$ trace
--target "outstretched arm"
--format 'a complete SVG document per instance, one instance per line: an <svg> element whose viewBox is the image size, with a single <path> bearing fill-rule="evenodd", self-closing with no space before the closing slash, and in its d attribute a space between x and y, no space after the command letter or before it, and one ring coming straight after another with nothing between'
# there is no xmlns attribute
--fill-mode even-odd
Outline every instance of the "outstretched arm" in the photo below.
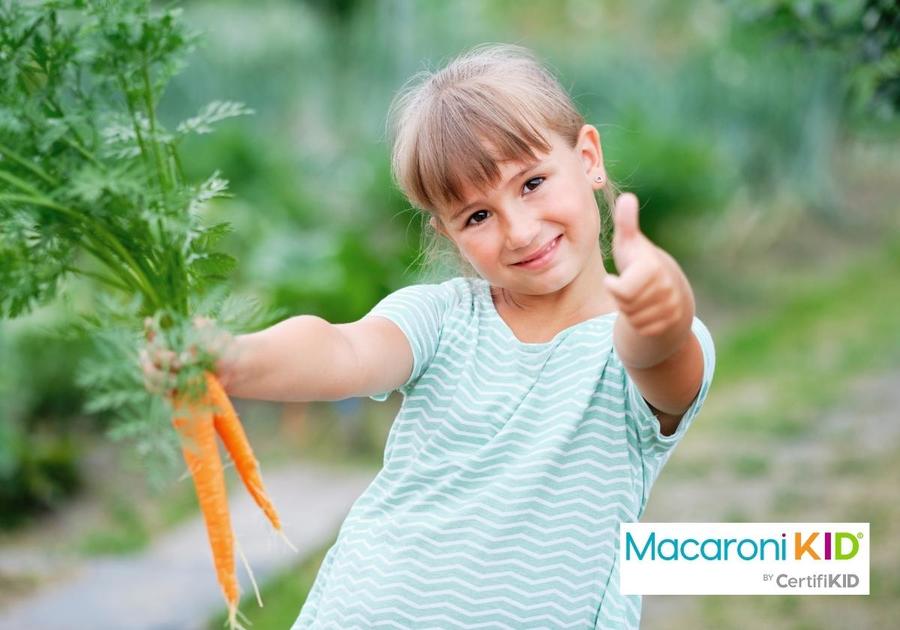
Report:
<svg viewBox="0 0 900 630"><path fill-rule="evenodd" d="M620 315L614 327L614 346L625 368L644 398L657 413L663 435L670 435L675 431L682 416L699 392L703 373L703 357L699 342L691 330L695 309L693 293L688 280L674 258L651 242L639 230L637 197L627 193L619 197L616 204L613 254L620 275L609 274L605 279L605 285L618 304Z"/></svg>
<svg viewBox="0 0 900 630"><path fill-rule="evenodd" d="M238 397L282 401L338 400L388 391L400 386L409 378L413 362L412 351L404 334L393 322L381 317L367 317L355 323L333 324L317 316L303 315L288 319L260 332L237 337L232 362L220 366L228 393Z"/></svg>

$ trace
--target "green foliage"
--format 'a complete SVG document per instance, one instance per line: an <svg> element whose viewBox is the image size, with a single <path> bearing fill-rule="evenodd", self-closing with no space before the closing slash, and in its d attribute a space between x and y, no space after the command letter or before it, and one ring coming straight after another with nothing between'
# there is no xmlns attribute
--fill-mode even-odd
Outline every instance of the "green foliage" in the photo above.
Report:
<svg viewBox="0 0 900 630"><path fill-rule="evenodd" d="M733 460L731 465L734 472L738 477L747 478L755 478L765 476L769 471L770 465L770 461L765 457L749 454L744 454Z"/></svg>
<svg viewBox="0 0 900 630"><path fill-rule="evenodd" d="M179 153L183 139L208 134L222 121L254 112L237 102L214 100L170 131L156 113L168 81L183 68L185 55L193 49L200 35L183 25L180 9L152 10L149 0L98 1L57 0L43 3L11 2L0 10L0 202L0 317L17 317L56 297L68 276L78 276L94 284L93 307L61 337L91 339L93 350L69 377L90 394L84 411L111 417L111 437L132 439L148 464L149 478L156 485L172 473L178 443L168 424L171 413L165 402L145 390L137 353L143 341L143 320L150 318L178 352L196 342L191 316L221 317L222 327L240 330L275 317L256 302L228 295L225 286L236 260L217 249L232 227L226 221L205 225L203 215L212 200L228 197L228 183L217 170L198 183L186 179ZM212 367L216 358L205 353L194 360L178 381L179 390L194 393L198 375Z"/></svg>
<svg viewBox="0 0 900 630"><path fill-rule="evenodd" d="M900 312L900 243L893 238L861 258L835 278L822 280L799 291L791 284L783 288L783 301L769 314L743 326L735 334L717 341L716 387L723 397L742 401L740 384L752 383L755 405L745 401L738 404L720 422L709 425L712 430L732 433L736 431L783 438L792 438L813 433L819 428L820 412L842 401L851 385L862 375L895 369L900 363L900 339L896 325ZM771 304L777 291L770 288L767 292ZM878 305L863 309L859 305Z"/></svg>
<svg viewBox="0 0 900 630"><path fill-rule="evenodd" d="M686 219L704 216L721 207L736 184L733 167L729 167L721 150L701 134L686 133L654 123L650 114L634 109L623 116L622 125L605 133L612 154L616 155L615 164L610 166L611 175L619 185L637 195L641 204L640 224L642 230L653 240L669 251L677 246L677 225ZM714 171L717 177L709 177Z"/></svg>
<svg viewBox="0 0 900 630"><path fill-rule="evenodd" d="M211 249L226 230L224 226L202 227L199 214L210 200L226 195L227 182L217 172L198 185L185 181L178 152L180 140L189 135L209 133L217 122L253 112L238 103L214 101L169 132L156 115L157 104L168 80L182 68L184 55L193 47L198 35L187 30L179 20L180 10L168 9L155 16L146 1L134 0L112 3L71 0L31 6L16 2L4 9L0 27L5 72L0 76L0 121L0 154L2 158L0 200L0 279L9 289L0 300L0 315L15 317L54 297L59 282L67 272L87 275L111 289L141 297L140 312L148 316L164 308L186 317L189 295L204 293L212 283L224 281L235 264L231 257ZM90 267L75 257L79 250L95 259Z"/></svg>
<svg viewBox="0 0 900 630"><path fill-rule="evenodd" d="M815 51L831 53L840 60L841 74L846 77L848 106L856 112L874 113L886 118L894 115L900 108L900 9L894 0L769 0L762 2L748 2L741 0L731 2L744 26L773 34L783 43L787 43L809 52Z"/></svg>
<svg viewBox="0 0 900 630"><path fill-rule="evenodd" d="M82 553L93 555L113 555L130 553L143 549L149 541L150 534L143 520L131 501L122 497L116 497L106 506L112 521L106 528L88 533L78 542L77 547Z"/></svg>
<svg viewBox="0 0 900 630"><path fill-rule="evenodd" d="M74 384L75 364L65 358L83 353L87 345L84 339L49 339L46 332L32 327L15 332L0 328L0 427L0 527L11 527L25 523L28 516L54 508L81 486L77 444L74 440L73 416L83 404L84 394Z"/></svg>
<svg viewBox="0 0 900 630"><path fill-rule="evenodd" d="M335 541L331 541L305 558L298 566L294 566L280 574L260 586L260 596L264 605L260 607L252 590L245 594L240 603L240 607L255 630L280 629L288 627L295 621L303 604L312 586L325 555ZM226 612L221 612L206 624L207 630L219 630L226 619Z"/></svg>
<svg viewBox="0 0 900 630"><path fill-rule="evenodd" d="M63 436L45 432L30 435L27 443L19 436L15 436L11 443L4 444L3 450L7 452L3 470L0 470L0 530L21 526L31 514L56 508L60 502L80 488L81 482L77 469L78 454L76 446L70 436Z"/></svg>

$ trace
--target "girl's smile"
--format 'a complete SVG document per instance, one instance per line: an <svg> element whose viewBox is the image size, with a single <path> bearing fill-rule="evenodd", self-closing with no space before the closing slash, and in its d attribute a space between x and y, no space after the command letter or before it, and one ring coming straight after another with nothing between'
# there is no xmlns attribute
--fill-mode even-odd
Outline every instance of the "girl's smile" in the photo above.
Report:
<svg viewBox="0 0 900 630"><path fill-rule="evenodd" d="M513 264L513 266L519 267L524 269L535 270L541 269L552 263L555 258L562 237L561 233L549 243L538 251L533 254L529 255L522 261Z"/></svg>

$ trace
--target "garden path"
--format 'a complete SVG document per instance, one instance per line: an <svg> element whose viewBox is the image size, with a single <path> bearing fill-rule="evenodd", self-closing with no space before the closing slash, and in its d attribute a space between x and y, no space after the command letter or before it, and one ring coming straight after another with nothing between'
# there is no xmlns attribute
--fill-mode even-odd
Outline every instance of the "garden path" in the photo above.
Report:
<svg viewBox="0 0 900 630"><path fill-rule="evenodd" d="M204 629L211 617L223 608L223 597L212 570L211 555L203 522L198 516L155 540L149 549L136 556L91 558L84 560L56 563L45 556L31 569L56 573L55 577L31 595L0 610L0 630L196 630ZM261 512L242 488L238 488L230 503L234 532L259 584L331 541L352 504L374 478L375 471L331 469L305 463L267 471L265 477L267 489L279 511L287 536L299 551L295 555L271 529ZM4 551L0 560L0 573L8 563L20 567L30 561L27 553L18 555ZM237 572L243 594L252 593L252 586L239 558Z"/></svg>

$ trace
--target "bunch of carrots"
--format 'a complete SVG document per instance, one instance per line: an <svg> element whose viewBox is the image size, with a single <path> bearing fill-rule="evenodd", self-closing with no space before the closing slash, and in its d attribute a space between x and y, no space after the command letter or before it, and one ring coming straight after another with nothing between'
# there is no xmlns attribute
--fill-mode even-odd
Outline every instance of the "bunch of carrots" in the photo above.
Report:
<svg viewBox="0 0 900 630"><path fill-rule="evenodd" d="M145 324L149 350L141 351L146 373L149 365L169 372L156 372L148 381L148 387L166 396L173 409L172 423L179 436L183 455L194 484L206 528L216 573L228 607L228 624L230 628L242 628L237 619L240 594L235 572L234 538L229 515L223 465L220 458L216 435L221 439L244 485L276 531L293 551L297 550L286 537L278 514L264 487L259 466L236 411L219 379L212 370L203 370L201 387L185 388L183 392L169 386L175 383L178 371L186 366L184 362L199 359L196 346L191 345L184 361L161 345L152 346L159 338L149 318ZM211 328L209 320L198 318L194 323L206 329ZM247 569L260 606L262 602L248 565Z"/></svg>

